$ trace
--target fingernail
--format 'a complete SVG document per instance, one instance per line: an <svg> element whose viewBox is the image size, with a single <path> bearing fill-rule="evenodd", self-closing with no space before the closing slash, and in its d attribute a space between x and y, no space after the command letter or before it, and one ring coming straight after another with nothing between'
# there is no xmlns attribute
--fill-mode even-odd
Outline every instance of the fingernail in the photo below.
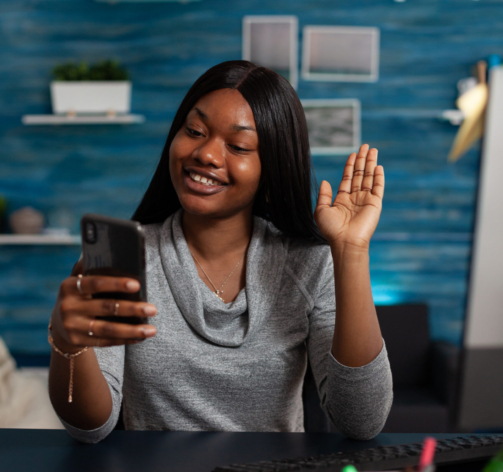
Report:
<svg viewBox="0 0 503 472"><path fill-rule="evenodd" d="M126 288L130 291L135 291L139 290L140 286L138 282L134 281L128 281L126 284Z"/></svg>
<svg viewBox="0 0 503 472"><path fill-rule="evenodd" d="M142 310L145 315L155 315L157 311L156 308L150 305L147 305L143 307Z"/></svg>
<svg viewBox="0 0 503 472"><path fill-rule="evenodd" d="M143 331L144 336L146 336L150 337L155 335L156 333L156 329L152 327L150 328L142 328L142 333Z"/></svg>

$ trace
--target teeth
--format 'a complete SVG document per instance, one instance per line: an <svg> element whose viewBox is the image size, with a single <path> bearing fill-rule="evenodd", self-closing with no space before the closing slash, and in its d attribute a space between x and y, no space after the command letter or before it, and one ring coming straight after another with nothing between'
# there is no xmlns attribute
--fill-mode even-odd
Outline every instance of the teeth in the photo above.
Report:
<svg viewBox="0 0 503 472"><path fill-rule="evenodd" d="M221 185L221 183L205 177L195 173L192 172L188 175L190 175L191 179L195 181L203 184L209 186L216 186Z"/></svg>

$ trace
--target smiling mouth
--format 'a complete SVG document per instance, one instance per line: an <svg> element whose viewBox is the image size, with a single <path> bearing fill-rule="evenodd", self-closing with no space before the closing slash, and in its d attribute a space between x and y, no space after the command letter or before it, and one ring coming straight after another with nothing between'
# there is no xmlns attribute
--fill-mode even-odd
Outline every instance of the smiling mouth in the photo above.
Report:
<svg viewBox="0 0 503 472"><path fill-rule="evenodd" d="M221 182L205 177L193 172L189 172L190 177L193 181L206 186L211 187L217 186L221 186L226 185Z"/></svg>

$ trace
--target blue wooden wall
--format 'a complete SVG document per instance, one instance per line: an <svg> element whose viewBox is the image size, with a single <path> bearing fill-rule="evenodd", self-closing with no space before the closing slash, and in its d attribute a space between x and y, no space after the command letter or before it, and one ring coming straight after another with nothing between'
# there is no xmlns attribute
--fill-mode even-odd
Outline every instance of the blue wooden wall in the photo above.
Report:
<svg viewBox="0 0 503 472"><path fill-rule="evenodd" d="M271 2L264 0L205 0L195 3L100 3L89 0L0 0L0 193L8 197L11 211L30 204L49 216L61 210L74 214L74 231L82 213L93 211L126 218L130 217L155 168L177 106L193 81L211 66L225 60L241 58L241 17L250 14L279 14L298 15L300 28L306 25L378 26L381 30L380 75L378 83L299 82L298 94L302 98L358 98L362 105L362 140L379 149L379 158L387 173L383 214L371 248L371 276L376 303L426 302L430 305L432 336L458 343L461 337L479 162L476 148L455 164L447 164L446 157L457 128L436 118L442 110L454 107L457 80L470 74L473 63L491 53L503 54L503 4L498 0L410 0L400 4L390 0L278 0ZM14 353L47 353L46 327L61 279L67 275L80 252L78 247L0 246L0 334ZM52 66L68 59L93 61L116 58L129 69L133 82L132 112L146 115L145 124L126 126L22 126L21 115L50 113L49 83ZM345 157L337 156L314 159L317 177L338 185Z"/></svg>

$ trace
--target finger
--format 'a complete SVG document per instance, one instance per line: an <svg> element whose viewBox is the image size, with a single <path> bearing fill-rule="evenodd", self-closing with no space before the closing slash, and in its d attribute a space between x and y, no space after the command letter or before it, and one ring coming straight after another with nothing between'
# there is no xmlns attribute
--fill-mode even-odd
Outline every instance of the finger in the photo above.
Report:
<svg viewBox="0 0 503 472"><path fill-rule="evenodd" d="M353 177L351 183L351 192L356 192L361 190L363 178L364 176L367 156L369 148L369 144L363 144L360 149L356 158L353 171Z"/></svg>
<svg viewBox="0 0 503 472"><path fill-rule="evenodd" d="M77 312L85 316L89 316L90 313L92 317L101 316L106 316L137 317L152 317L157 313L157 309L155 305L148 303L123 300L103 299L92 299L79 304L79 308Z"/></svg>
<svg viewBox="0 0 503 472"><path fill-rule="evenodd" d="M84 317L81 317L78 322L78 334L87 337L88 343L89 343L90 338L111 339L126 341L124 340L133 340L146 339L155 335L157 331L155 327L147 324L135 325L124 323L116 323L98 319L95 318L90 320Z"/></svg>
<svg viewBox="0 0 503 472"><path fill-rule="evenodd" d="M373 186L374 176L375 169L377 165L377 157L378 153L377 149L373 148L368 151L365 167L365 171L361 186L361 190L372 190Z"/></svg>
<svg viewBox="0 0 503 472"><path fill-rule="evenodd" d="M382 199L384 194L385 179L383 166L381 165L380 165L376 167L374 174L374 179L372 191L372 194L377 196Z"/></svg>
<svg viewBox="0 0 503 472"><path fill-rule="evenodd" d="M155 335L156 331L155 327L145 324L139 325L135 325L120 323L113 323L103 320L81 316L75 316L65 324L66 329L65 340L69 343L76 347L97 346L97 339L103 340L98 346L124 344L129 340L145 340Z"/></svg>
<svg viewBox="0 0 503 472"><path fill-rule="evenodd" d="M332 202L332 190L331 186L329 182L324 180L321 184L318 197L317 206L331 206Z"/></svg>
<svg viewBox="0 0 503 472"><path fill-rule="evenodd" d="M79 340L73 344L76 346L82 347L106 347L123 345L130 344L136 344L140 343L144 341L149 338L134 338L130 339L116 338L106 338L95 336L81 335L75 338Z"/></svg>
<svg viewBox="0 0 503 472"><path fill-rule="evenodd" d="M71 293L85 296L103 292L121 292L132 293L136 292L140 289L140 285L137 280L130 278L103 276L83 276L80 280L80 291L77 282L80 278L76 277L70 277L65 280L64 284L66 289Z"/></svg>
<svg viewBox="0 0 503 472"><path fill-rule="evenodd" d="M352 181L354 165L357 155L356 153L351 153L346 163L340 185L338 190L338 194L342 193L346 193L351 194L351 182Z"/></svg>

